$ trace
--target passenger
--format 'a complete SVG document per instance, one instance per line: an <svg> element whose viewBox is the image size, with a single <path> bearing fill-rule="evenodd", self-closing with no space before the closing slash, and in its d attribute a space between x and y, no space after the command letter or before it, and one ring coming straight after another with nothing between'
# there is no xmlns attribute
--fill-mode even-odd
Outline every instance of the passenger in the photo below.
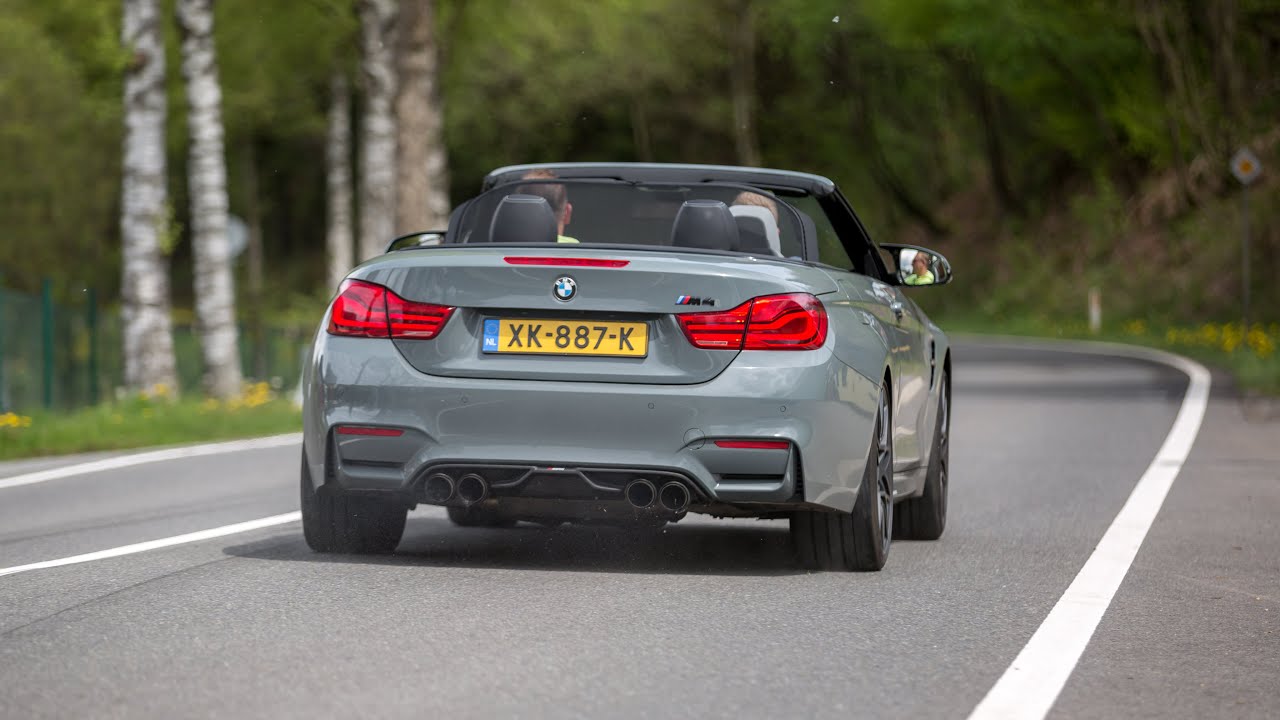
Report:
<svg viewBox="0 0 1280 720"><path fill-rule="evenodd" d="M917 252L912 259L912 273L906 276L903 280L905 284L914 286L927 285L931 285L935 283L935 277L929 267L928 258L926 254L922 252Z"/></svg>
<svg viewBox="0 0 1280 720"><path fill-rule="evenodd" d="M738 194L731 203L731 206L746 205L763 207L769 210L773 216L776 226L779 221L779 213L776 202L772 199L759 193L745 191Z"/></svg>
<svg viewBox="0 0 1280 720"><path fill-rule="evenodd" d="M556 183L534 183L518 187L517 193L539 196L546 199L554 212L558 225L557 238L557 243L579 243L579 240L564 235L565 228L569 224L572 214L572 205L568 202L567 191L565 185ZM525 174L521 179L536 180L545 180L554 179L558 177L553 171L545 169L536 169Z"/></svg>

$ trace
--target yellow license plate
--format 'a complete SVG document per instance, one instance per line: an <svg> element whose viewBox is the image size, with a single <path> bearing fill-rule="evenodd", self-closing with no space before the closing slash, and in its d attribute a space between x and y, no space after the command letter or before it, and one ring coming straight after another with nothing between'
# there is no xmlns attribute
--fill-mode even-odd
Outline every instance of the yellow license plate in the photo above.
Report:
<svg viewBox="0 0 1280 720"><path fill-rule="evenodd" d="M534 319L486 318L484 322L483 351L487 353L514 353L625 357L645 357L647 353L647 323L638 322L581 321Z"/></svg>

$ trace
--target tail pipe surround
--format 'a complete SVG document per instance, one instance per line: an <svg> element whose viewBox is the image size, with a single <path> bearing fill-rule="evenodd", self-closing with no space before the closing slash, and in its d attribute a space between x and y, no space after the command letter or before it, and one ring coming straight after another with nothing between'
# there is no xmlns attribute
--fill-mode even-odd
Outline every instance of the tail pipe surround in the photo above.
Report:
<svg viewBox="0 0 1280 720"><path fill-rule="evenodd" d="M480 475L472 473L461 476L457 482L457 495L466 505L472 505L482 501L489 495L489 487L487 481Z"/></svg>
<svg viewBox="0 0 1280 720"><path fill-rule="evenodd" d="M434 504L444 504L453 498L456 490L456 485L454 479L445 473L434 473L426 478L423 485L423 492L427 501Z"/></svg>
<svg viewBox="0 0 1280 720"><path fill-rule="evenodd" d="M636 479L625 486L625 495L628 502L634 507L640 509L648 508L654 504L658 494L657 489L653 483L646 479Z"/></svg>
<svg viewBox="0 0 1280 720"><path fill-rule="evenodd" d="M681 483L673 481L663 485L658 495L659 501L663 508L674 513L684 512L688 507L691 501L690 491Z"/></svg>

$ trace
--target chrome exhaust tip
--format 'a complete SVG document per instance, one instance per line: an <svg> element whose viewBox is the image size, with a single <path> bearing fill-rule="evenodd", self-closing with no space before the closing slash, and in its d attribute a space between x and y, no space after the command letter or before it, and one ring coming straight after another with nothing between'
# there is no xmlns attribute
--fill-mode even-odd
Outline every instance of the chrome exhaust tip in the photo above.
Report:
<svg viewBox="0 0 1280 720"><path fill-rule="evenodd" d="M681 483L672 481L664 485L659 492L658 499L663 508L674 513L684 512L688 507L691 501L690 491Z"/></svg>
<svg viewBox="0 0 1280 720"><path fill-rule="evenodd" d="M487 481L478 474L471 473L461 477L457 482L456 490L458 498L468 505L472 505L481 502L488 496L489 490Z"/></svg>
<svg viewBox="0 0 1280 720"><path fill-rule="evenodd" d="M648 480L644 479L638 479L629 483L625 488L625 495L628 502L634 507L638 509L642 509L650 507L654 502L657 496L657 490L654 484Z"/></svg>
<svg viewBox="0 0 1280 720"><path fill-rule="evenodd" d="M426 501L433 504L444 504L453 498L456 488L453 478L443 473L434 473L426 478L423 485L423 491Z"/></svg>

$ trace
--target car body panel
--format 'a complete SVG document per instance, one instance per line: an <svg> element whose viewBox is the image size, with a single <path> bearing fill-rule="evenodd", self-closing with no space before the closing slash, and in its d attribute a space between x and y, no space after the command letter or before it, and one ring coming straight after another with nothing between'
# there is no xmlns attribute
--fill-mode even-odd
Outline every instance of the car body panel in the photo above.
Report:
<svg viewBox="0 0 1280 720"><path fill-rule="evenodd" d="M769 262L752 256L722 257L709 265L706 256L668 252L623 252L561 247L515 249L473 245L436 247L419 253L383 256L358 268L350 277L383 285L411 301L444 304L462 309L432 342L401 341L396 344L413 366L423 372L441 376L675 384L703 383L723 371L734 358L734 351L697 349L687 342L674 317L681 314L731 309L754 297L802 291L817 295L835 292L837 285L824 271L801 263ZM484 319L501 317L580 319L648 322L652 336L649 355L644 358L559 357L544 355L485 354L480 350ZM625 268L525 266L506 263L510 256L548 258L627 260ZM578 291L571 301L556 299L552 290L560 277L573 277ZM699 305L679 305L678 300L688 295L698 298Z"/></svg>
<svg viewBox="0 0 1280 720"><path fill-rule="evenodd" d="M879 383L835 359L829 349L789 354L743 351L729 368L710 382L689 386L671 386L439 377L419 373L389 341L336 337L320 332L306 372L304 438L313 478L325 478L325 457L332 427L349 424L407 428L406 436L394 439L358 437L348 442L372 449L347 456L368 465L344 477L341 468L328 467L329 477L352 488L404 492L431 463L479 460L490 463L525 463L549 466L615 466L681 469L711 497L730 502L770 501L768 482L755 492L715 477L731 473L732 460L713 468L703 448L717 438L773 438L790 440L797 448L803 474L803 501L845 510L852 509L868 448Z"/></svg>

